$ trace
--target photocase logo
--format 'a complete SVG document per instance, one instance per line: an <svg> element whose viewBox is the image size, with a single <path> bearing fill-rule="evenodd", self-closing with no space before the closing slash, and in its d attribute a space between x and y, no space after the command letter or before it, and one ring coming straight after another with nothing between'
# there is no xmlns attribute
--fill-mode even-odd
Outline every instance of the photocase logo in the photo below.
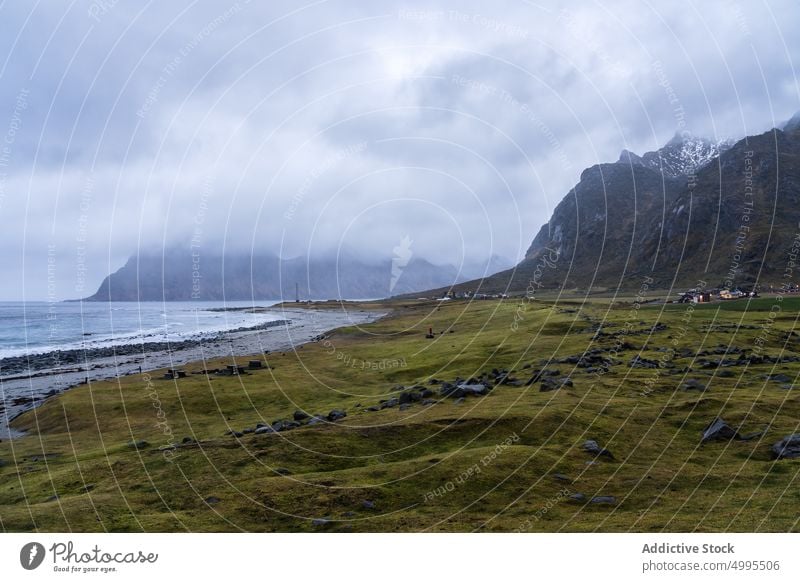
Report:
<svg viewBox="0 0 800 582"><path fill-rule="evenodd" d="M43 545L37 542L31 542L24 545L20 552L20 562L23 568L27 570L33 570L41 565L45 557L45 549Z"/></svg>
<svg viewBox="0 0 800 582"><path fill-rule="evenodd" d="M399 279L410 260L413 254L411 250L411 246L413 242L407 234L400 242L401 243L393 248L393 252L390 287L389 291L392 292L397 284Z"/></svg>

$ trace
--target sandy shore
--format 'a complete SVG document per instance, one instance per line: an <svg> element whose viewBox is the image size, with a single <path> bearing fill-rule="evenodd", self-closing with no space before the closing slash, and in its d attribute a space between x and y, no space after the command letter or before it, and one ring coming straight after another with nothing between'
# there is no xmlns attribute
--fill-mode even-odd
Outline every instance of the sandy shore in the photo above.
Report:
<svg viewBox="0 0 800 582"><path fill-rule="evenodd" d="M266 351L286 351L313 340L333 329L345 326L369 323L382 317L386 313L356 309L285 308L277 307L264 309L282 317L282 321L256 327L219 333L202 339L185 341L177 344L132 344L82 352L50 352L2 362L0 377L0 439L22 436L8 426L12 419L64 391L91 381L106 380L150 370L178 367L189 363L227 356L242 356L262 354Z"/></svg>

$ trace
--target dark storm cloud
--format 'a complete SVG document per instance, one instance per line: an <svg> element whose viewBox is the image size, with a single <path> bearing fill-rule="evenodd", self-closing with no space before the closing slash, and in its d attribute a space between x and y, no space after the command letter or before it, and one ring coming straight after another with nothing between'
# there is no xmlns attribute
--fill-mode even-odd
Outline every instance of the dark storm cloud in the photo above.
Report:
<svg viewBox="0 0 800 582"><path fill-rule="evenodd" d="M348 252L385 258L405 235L414 240L413 253L440 262L485 259L494 253L518 260L548 215L588 165L616 160L622 147L641 152L659 147L681 128L719 139L761 132L787 119L800 108L795 70L800 44L792 27L800 11L793 2L596 2L573 8L519 1L486 2L196 2L149 4L97 0L39 6L5 3L0 10L0 140L13 134L0 161L0 210L5 280L0 298L89 295L102 278L138 249L193 245L285 254ZM48 267L56 273L57 285L47 286Z"/></svg>

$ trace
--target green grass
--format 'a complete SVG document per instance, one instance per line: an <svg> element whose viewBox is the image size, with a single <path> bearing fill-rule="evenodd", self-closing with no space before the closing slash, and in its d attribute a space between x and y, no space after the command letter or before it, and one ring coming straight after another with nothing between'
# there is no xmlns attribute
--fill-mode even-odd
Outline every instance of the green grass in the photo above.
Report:
<svg viewBox="0 0 800 582"><path fill-rule="evenodd" d="M786 295L781 297L777 296L762 297L750 299L740 299L721 301L717 301L710 303L698 304L694 306L697 309L704 310L742 312L768 312L775 309L778 305L781 311L796 314L800 309L800 297L793 295ZM686 304L670 304L665 306L665 309L673 311L685 309ZM657 306L650 305L647 307L651 309Z"/></svg>
<svg viewBox="0 0 800 582"><path fill-rule="evenodd" d="M631 356L659 359L665 348L711 350L725 344L752 351L773 299L757 299L746 312L727 309L745 301L695 307L688 324L686 306L651 307L632 312L629 304L598 298L586 303L497 301L388 304L394 315L372 325L336 331L327 341L269 357L271 368L238 378L191 376L176 382L130 376L69 391L14 421L28 436L0 446L0 525L4 531L723 531L797 531L798 461L771 461L768 447L787 433L799 432L800 408L797 393L763 377L778 372L794 377L800 370L798 363L730 368L733 377L720 377L691 358L674 359L675 371L692 366L690 374L627 367ZM613 351L619 340L609 334L627 329L621 338L638 349L613 354L618 363L606 374L592 374L564 363L549 364L572 377L574 387L544 394L537 387L498 386L486 397L368 413L364 409L396 394L391 387L475 375L493 368L509 368L523 381L544 363L598 347ZM246 435L238 440L224 433L287 417L297 408L319 413L345 408L349 417L334 425L306 427L275 435ZM759 440L699 445L702 429L718 414L747 433L767 430ZM782 314L769 329L763 354L781 355L799 298L784 299ZM579 444L592 437L613 452L617 460L592 463ZM569 500L571 493L616 496L616 506L587 505ZM710 383L706 393L685 392L678 388L686 376ZM199 442L177 448L169 460L158 447L188 435ZM171 435L159 429L153 387ZM134 451L126 443L143 438L150 447ZM424 339L428 326L438 333L434 340ZM362 362L387 362L385 367L360 366ZM605 335L593 338L598 324L603 322ZM657 321L668 329L650 333ZM315 518L331 520L324 526L312 524Z"/></svg>

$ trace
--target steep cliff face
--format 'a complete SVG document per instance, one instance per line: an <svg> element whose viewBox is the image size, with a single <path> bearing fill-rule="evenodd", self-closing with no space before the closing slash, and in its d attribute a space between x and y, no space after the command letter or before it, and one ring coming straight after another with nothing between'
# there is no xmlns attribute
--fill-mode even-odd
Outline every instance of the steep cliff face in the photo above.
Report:
<svg viewBox="0 0 800 582"><path fill-rule="evenodd" d="M696 183L684 189L670 206L662 224L654 224L654 233L643 243L641 255L656 257L654 272L664 282L672 272L679 281L705 280L711 285L750 287L757 281L767 284L780 284L800 222L800 130L789 131L776 130L742 140L698 173Z"/></svg>
<svg viewBox="0 0 800 582"><path fill-rule="evenodd" d="M543 227L526 255L526 263L536 264L542 255L559 255L558 264L546 270L541 279L547 286L582 286L596 282L605 285L614 285L632 269L638 270L638 249L647 236L653 216L661 216L679 193L683 181L663 176L658 172L637 164L616 163L593 166L582 173L580 182L573 188L556 208L549 223Z"/></svg>
<svg viewBox="0 0 800 582"><path fill-rule="evenodd" d="M526 259L535 262L545 248L562 250L561 265L548 271L547 283L552 286L574 287L634 285L644 277L651 277L661 286L692 285L701 279L712 286L752 286L757 280L769 284L778 284L786 260L782 258L791 248L800 220L799 192L800 131L773 131L747 138L725 148L718 157L706 159L705 155L698 156L695 163L684 166L685 175L673 176L674 164L668 172L634 161L600 165L584 172L580 182L556 210L550 222L535 239Z"/></svg>
<svg viewBox="0 0 800 582"><path fill-rule="evenodd" d="M636 288L646 276L660 286L693 286L701 280L710 286L750 288L753 284L781 285L795 249L800 226L800 123L788 122L782 130L777 129L733 143L714 144L704 140L675 138L660 150L640 156L624 151L617 162L594 166L584 171L579 182L564 198L535 238L522 263L494 276L457 285L456 290L480 290L486 292L521 292L535 282L535 288Z"/></svg>

